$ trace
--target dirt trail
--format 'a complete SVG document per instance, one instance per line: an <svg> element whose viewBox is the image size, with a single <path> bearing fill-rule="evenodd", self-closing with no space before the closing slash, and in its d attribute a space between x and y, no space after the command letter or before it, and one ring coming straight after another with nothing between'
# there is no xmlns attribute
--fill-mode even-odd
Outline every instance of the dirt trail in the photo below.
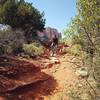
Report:
<svg viewBox="0 0 100 100"><path fill-rule="evenodd" d="M60 64L57 64L55 65L51 68L43 70L44 72L52 76L57 81L58 85L58 90L56 90L54 95L46 97L45 98L44 100L71 100L71 98L69 98L66 94L64 97L63 93L64 94L63 92L65 92L66 87L68 91L69 90L74 87L76 87L76 84L80 83L79 84L80 86L81 82L78 78L79 78L75 73L75 69L73 69L73 63L68 62L74 58L68 55L64 55L66 56L56 57L56 58L59 62L60 60ZM75 67L77 67L76 65Z"/></svg>
<svg viewBox="0 0 100 100"><path fill-rule="evenodd" d="M13 62L12 66L14 63L18 67L17 70L18 77L15 78L16 81L17 79L17 85L19 85L18 88L14 89L13 89L9 92L2 94L1 92L1 95L0 100L74 100L67 95L70 91L71 89L80 88L87 84L86 83L84 79L79 79L75 72L78 66L70 62L76 60L71 56L67 54L68 55L52 57L39 59L37 60L29 60L31 61L24 60L20 63L18 62L20 61L11 61ZM6 77L7 77L4 73L3 71L3 75ZM13 87L16 85L14 84L12 85L14 85ZM10 80L12 81L11 77ZM17 69L13 70L16 71L16 70ZM23 83L24 80L24 85ZM25 62L27 61L27 63ZM21 71L20 69L21 67ZM20 72L20 76L19 74ZM23 73L25 74L22 74Z"/></svg>

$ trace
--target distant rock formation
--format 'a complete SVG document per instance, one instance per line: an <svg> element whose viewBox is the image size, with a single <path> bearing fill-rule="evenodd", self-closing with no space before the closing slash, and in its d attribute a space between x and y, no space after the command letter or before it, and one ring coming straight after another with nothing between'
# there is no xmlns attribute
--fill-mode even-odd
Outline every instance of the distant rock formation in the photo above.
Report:
<svg viewBox="0 0 100 100"><path fill-rule="evenodd" d="M49 27L45 27L47 28L42 32L37 32L38 35L41 41L46 42L50 40L52 41L52 40L55 36L55 34L57 38L61 38L61 35L60 31L59 33L57 29Z"/></svg>

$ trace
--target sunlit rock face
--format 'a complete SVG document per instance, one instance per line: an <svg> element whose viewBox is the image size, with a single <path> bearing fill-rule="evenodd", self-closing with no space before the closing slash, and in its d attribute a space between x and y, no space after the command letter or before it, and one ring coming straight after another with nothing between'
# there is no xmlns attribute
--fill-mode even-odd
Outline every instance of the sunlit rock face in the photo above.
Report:
<svg viewBox="0 0 100 100"><path fill-rule="evenodd" d="M57 29L53 28L47 27L45 31L45 33L47 37L52 39L53 38L55 37L55 34L58 39L60 34Z"/></svg>
<svg viewBox="0 0 100 100"><path fill-rule="evenodd" d="M58 38L62 37L61 36L61 32L60 34L57 29L48 27L42 32L37 32L38 35L42 41L46 41L51 40L52 42L52 39L56 36Z"/></svg>

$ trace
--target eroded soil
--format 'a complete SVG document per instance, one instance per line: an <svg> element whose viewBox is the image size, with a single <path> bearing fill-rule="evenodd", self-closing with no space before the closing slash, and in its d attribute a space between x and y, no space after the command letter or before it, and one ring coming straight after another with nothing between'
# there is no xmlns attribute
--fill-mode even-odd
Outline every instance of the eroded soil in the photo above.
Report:
<svg viewBox="0 0 100 100"><path fill-rule="evenodd" d="M22 59L14 57L1 57L0 60L0 100L75 100L70 97L72 91L76 92L73 94L76 96L78 92L76 90L82 91L80 93L80 94L84 94L89 91L88 90L87 86L89 87L84 78L80 78L76 73L76 70L81 67L82 62L78 59L77 59L70 55L66 54L66 55L57 56L53 57L41 58L35 60L29 59L31 60ZM92 96L93 91L91 90L90 91ZM93 100L91 99L87 99L88 100ZM86 99L82 99L82 100L86 100ZM76 100L79 100L79 96L78 99Z"/></svg>
<svg viewBox="0 0 100 100"><path fill-rule="evenodd" d="M32 63L30 63L24 60L20 60L15 58L7 57L1 57L0 60L0 96L1 94L0 100L37 100L35 99L40 100L42 100L44 95L45 96L52 94L55 89L56 89L57 85L57 83L55 79L51 76L41 71L41 68L37 67Z"/></svg>

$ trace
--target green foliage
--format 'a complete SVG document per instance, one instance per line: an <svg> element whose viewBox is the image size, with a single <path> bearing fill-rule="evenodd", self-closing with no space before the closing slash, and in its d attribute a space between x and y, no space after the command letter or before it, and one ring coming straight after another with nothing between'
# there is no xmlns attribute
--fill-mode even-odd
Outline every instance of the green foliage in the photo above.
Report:
<svg viewBox="0 0 100 100"><path fill-rule="evenodd" d="M17 50L18 48L22 48L23 42L24 44L26 40L25 39L25 38L23 34L25 33L21 30L12 31L11 29L7 29L9 30L1 31L0 32L0 49L1 53L0 54L11 54L15 51L19 52Z"/></svg>
<svg viewBox="0 0 100 100"><path fill-rule="evenodd" d="M82 50L81 46L77 44L78 45L73 45L71 49L70 48L70 52L72 55L79 56L82 54Z"/></svg>
<svg viewBox="0 0 100 100"><path fill-rule="evenodd" d="M80 54L80 50L76 50L80 48L76 46L74 49L72 46L72 50L76 55L77 53L81 56L79 57L83 57L82 59L84 60L84 65L82 66L86 66L88 68L89 72L89 78L94 77L95 77L95 81L98 83L100 83L100 70L99 72L100 68L100 34L99 30L100 26L99 21L100 23L100 11L99 7L100 3L100 0L77 0L77 6L78 14L74 17L76 18L73 18L69 28L65 31L65 35L71 39L72 43L73 44L82 46L81 47L82 54L81 52ZM84 57L83 56L84 54Z"/></svg>
<svg viewBox="0 0 100 100"><path fill-rule="evenodd" d="M24 52L29 55L34 57L35 56L41 56L39 55L43 54L44 50L43 46L38 43L32 43L30 44L24 44L23 47Z"/></svg>
<svg viewBox="0 0 100 100"><path fill-rule="evenodd" d="M45 13L40 13L34 6L33 7L31 3L25 2L21 0L20 1L16 0L7 0L7 1L1 4L0 5L0 23L7 24L11 26L12 28L17 29L15 28L20 28L24 30L25 32L25 36L28 38L32 37L32 34L36 32L38 29L38 31L42 31L44 29L45 21L43 18L44 14Z"/></svg>
<svg viewBox="0 0 100 100"><path fill-rule="evenodd" d="M100 56L100 49L99 51L100 46L100 42L99 38L100 40L99 29L99 22L98 24L99 19L100 9L98 8L99 2L99 0L83 0L85 1L81 0L78 0L77 4L78 6L78 12L79 12L78 16L79 16L77 20L79 21L76 22L75 20L75 24L79 27L77 27L77 31L81 34L79 34L79 39L80 37L83 43L83 45L81 45L83 49L88 55L89 57L87 58L91 58L88 61L90 63L88 67L89 67L90 75L90 76L97 75L94 73L98 73L99 68L100 68L99 66L98 68L97 63L98 59ZM98 57L97 56L95 61L94 59L97 54L98 56ZM100 75L100 74L98 74L98 77L99 79ZM94 69L98 69L98 70L96 70ZM99 81L100 83L100 80L98 79ZM87 59L85 60L87 61ZM100 66L100 62L99 65Z"/></svg>
<svg viewBox="0 0 100 100"><path fill-rule="evenodd" d="M76 56L77 55L82 59L83 65L83 66L87 67L87 68L89 72L89 78L87 79L92 79L92 81L95 80L95 81L99 87L99 90L97 87L96 90L100 92L100 84L97 83L100 83L100 29L99 31L100 27L100 0L77 0L77 8L78 12L77 16L75 16L74 20L73 18L70 24L69 28L67 28L65 32L65 36L69 39L71 39L72 44L74 44L74 47L73 45L70 51L70 53ZM100 97L97 93L95 98L96 98ZM73 93L70 94L73 94L72 96L74 97L74 94ZM92 100L92 98L89 98L89 100ZM93 84L92 87L94 87ZM82 97L84 96L85 98L84 94ZM86 99L87 98L83 99L86 100ZM76 93L75 94L76 96Z"/></svg>
<svg viewBox="0 0 100 100"><path fill-rule="evenodd" d="M71 90L71 92L70 90L68 94L72 99L73 100L82 100L78 90L77 91L75 90Z"/></svg>
<svg viewBox="0 0 100 100"><path fill-rule="evenodd" d="M16 14L15 14L17 10L17 6L15 0L7 0L5 3L0 5L1 6L0 9L1 7L0 12L1 12L0 15L1 15L0 18L0 23L8 24L12 26L13 26L14 22L14 19L12 19L16 17Z"/></svg>

